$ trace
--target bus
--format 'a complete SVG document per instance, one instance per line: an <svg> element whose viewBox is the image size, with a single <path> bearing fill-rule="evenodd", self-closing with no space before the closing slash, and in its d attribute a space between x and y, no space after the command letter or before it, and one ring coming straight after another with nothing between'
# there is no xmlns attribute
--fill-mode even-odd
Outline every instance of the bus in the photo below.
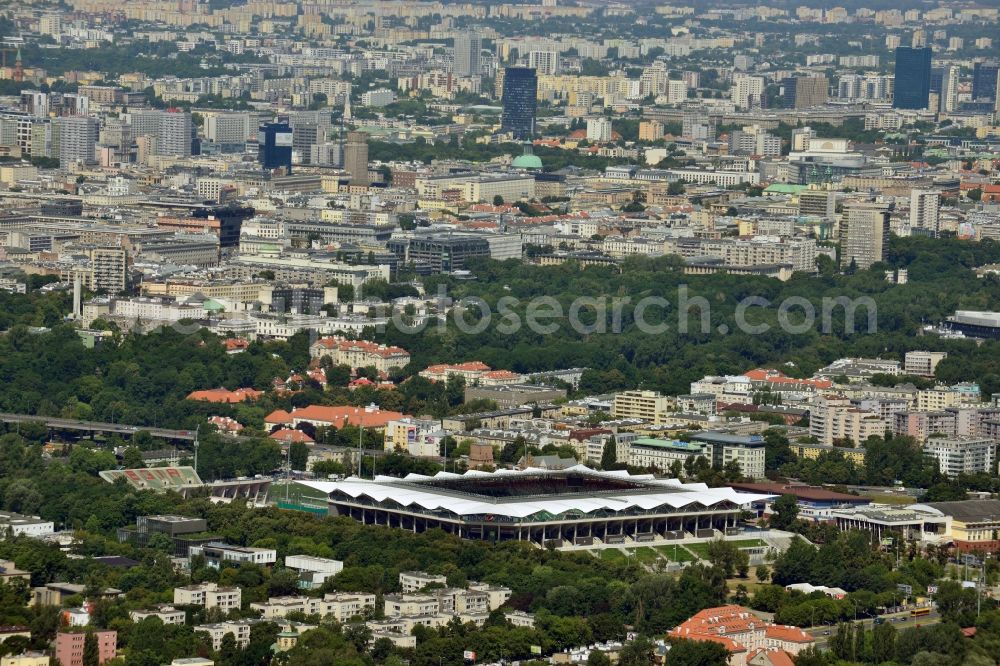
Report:
<svg viewBox="0 0 1000 666"><path fill-rule="evenodd" d="M921 607L923 608L918 608L910 610L910 615L913 617L917 617L929 615L932 610L928 607Z"/></svg>

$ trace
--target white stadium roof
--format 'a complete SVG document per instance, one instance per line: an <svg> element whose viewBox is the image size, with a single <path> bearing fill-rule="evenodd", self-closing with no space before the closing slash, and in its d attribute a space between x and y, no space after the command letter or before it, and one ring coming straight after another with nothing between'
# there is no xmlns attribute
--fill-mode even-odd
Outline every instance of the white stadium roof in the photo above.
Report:
<svg viewBox="0 0 1000 666"><path fill-rule="evenodd" d="M587 514L599 510L626 511L635 508L645 511L662 507L677 509L692 505L711 507L726 501L742 506L773 497L773 495L739 492L729 487L710 488L704 483L683 483L676 479L657 479L652 475L631 475L626 471L595 471L581 464L567 469L555 471L533 468L522 470L499 470L495 472L468 471L463 474L440 472L433 476L411 474L403 478L379 476L373 480L351 477L341 481L299 481L303 485L327 494L339 492L356 499L364 496L377 503L390 502L404 507L415 506L431 511L445 510L458 515L492 514L514 518L522 518L543 512L558 515L571 511ZM637 483L643 486L634 490L620 489L590 494L583 493L555 494L551 500L539 495L497 498L427 485L420 483L456 479L494 478L508 475L513 481L519 477L562 476L573 473L608 478Z"/></svg>

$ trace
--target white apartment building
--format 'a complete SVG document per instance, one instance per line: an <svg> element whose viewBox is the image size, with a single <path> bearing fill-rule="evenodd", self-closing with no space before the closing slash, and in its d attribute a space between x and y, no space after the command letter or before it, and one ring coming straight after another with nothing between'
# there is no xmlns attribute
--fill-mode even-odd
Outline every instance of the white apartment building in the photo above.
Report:
<svg viewBox="0 0 1000 666"><path fill-rule="evenodd" d="M841 265L846 268L853 264L858 270L863 270L884 259L889 239L889 226L890 208L886 204L859 202L845 206L843 224L846 229L846 239L842 241Z"/></svg>
<svg viewBox="0 0 1000 666"><path fill-rule="evenodd" d="M335 576L343 570L343 562L336 560L306 555L288 555L285 559L285 567L300 572L299 587L306 589L313 589L320 586L328 577Z"/></svg>
<svg viewBox="0 0 1000 666"><path fill-rule="evenodd" d="M498 195L506 202L511 202L535 196L535 180L533 176L527 176L503 176L489 177L485 176L476 178L465 183L462 187L464 199L469 202L492 202Z"/></svg>
<svg viewBox="0 0 1000 666"><path fill-rule="evenodd" d="M937 365L948 356L947 352L916 351L906 352L904 359L904 373L908 375L912 375L928 377L933 377Z"/></svg>
<svg viewBox="0 0 1000 666"><path fill-rule="evenodd" d="M86 164L93 163L96 157L96 146L99 135L99 123L97 119L85 116L75 116L55 118L53 133L58 137L58 152L55 156L60 160L60 164L66 167L77 162Z"/></svg>
<svg viewBox="0 0 1000 666"><path fill-rule="evenodd" d="M962 394L958 391L946 386L936 386L930 389L920 390L917 395L917 404L916 409L919 411L941 411L947 408L959 405L962 401Z"/></svg>
<svg viewBox="0 0 1000 666"><path fill-rule="evenodd" d="M421 457L430 457L440 455L440 442L448 434L442 429L439 421L431 419L419 419L411 417L406 417L387 422L385 430L384 447L386 451L402 450L412 456Z"/></svg>
<svg viewBox="0 0 1000 666"><path fill-rule="evenodd" d="M915 189L911 191L910 202L909 220L911 230L915 229L926 230L936 237L940 229L940 192L933 190L921 190Z"/></svg>
<svg viewBox="0 0 1000 666"><path fill-rule="evenodd" d="M688 83L682 80L669 80L665 86L666 102L669 104L680 104L687 100L688 96Z"/></svg>
<svg viewBox="0 0 1000 666"><path fill-rule="evenodd" d="M215 143L223 145L238 145L246 143L252 132L256 130L249 113L214 113L205 117L204 133L205 138Z"/></svg>
<svg viewBox="0 0 1000 666"><path fill-rule="evenodd" d="M995 462L997 445L991 438L943 438L931 437L924 443L923 448L924 453L936 459L941 473L953 479L961 474L993 473Z"/></svg>
<svg viewBox="0 0 1000 666"><path fill-rule="evenodd" d="M870 436L884 436L886 429L886 421L873 412L863 410L855 406L850 399L838 395L818 394L810 400L810 434L818 439L821 444L831 445L837 440L850 440L857 446L862 445Z"/></svg>
<svg viewBox="0 0 1000 666"><path fill-rule="evenodd" d="M742 74L738 74L733 77L731 92L731 97L733 102L738 109L745 110L760 106L761 101L766 85L765 77Z"/></svg>
<svg viewBox="0 0 1000 666"><path fill-rule="evenodd" d="M674 440L665 440L650 438L638 438L631 442L627 461L630 466L651 469L656 469L664 472L668 471L675 462L684 463L690 458L704 457L711 461L711 451L704 444Z"/></svg>
<svg viewBox="0 0 1000 666"><path fill-rule="evenodd" d="M273 597L264 602L250 603L250 610L261 612L263 619L270 620L287 617L289 613L299 612L308 615L316 615L322 618L331 617L342 623L362 614L367 610L375 608L376 600L375 595L367 594L336 593L325 595L321 598L299 596Z"/></svg>
<svg viewBox="0 0 1000 666"><path fill-rule="evenodd" d="M416 592L431 584L438 584L445 585L447 581L446 577L442 575L434 575L424 572L413 571L409 572L401 572L399 575L399 581L403 594Z"/></svg>
<svg viewBox="0 0 1000 666"><path fill-rule="evenodd" d="M149 110L132 112L128 116L133 128L133 137L149 136L154 139L154 154L163 156L186 157L191 156L192 136L192 118L190 113L182 112Z"/></svg>
<svg viewBox="0 0 1000 666"><path fill-rule="evenodd" d="M384 609L385 615L391 617L436 615L442 611L442 605L438 597L433 594L409 594L395 595L389 594L384 597L385 604Z"/></svg>
<svg viewBox="0 0 1000 666"><path fill-rule="evenodd" d="M174 588L174 604L183 606L188 605L205 607L206 609L219 608L225 611L241 607L241 589L237 587L220 587L215 583L209 582Z"/></svg>
<svg viewBox="0 0 1000 666"><path fill-rule="evenodd" d="M614 419L641 419L659 425L664 414L671 411L675 408L676 402L673 397L660 394L654 391L644 390L631 390L617 393L612 400L611 415Z"/></svg>
<svg viewBox="0 0 1000 666"><path fill-rule="evenodd" d="M361 99L362 106L375 107L384 107L396 101L396 95L394 91L384 88L380 88L363 93Z"/></svg>
<svg viewBox="0 0 1000 666"><path fill-rule="evenodd" d="M471 592L481 592L486 594L488 598L488 606L491 611L500 607L510 599L512 592L510 588L499 586L494 586L487 583L469 582L466 588Z"/></svg>
<svg viewBox="0 0 1000 666"><path fill-rule="evenodd" d="M181 625L185 624L185 611L177 609L169 605L160 605L151 609L143 610L134 610L129 613L130 618L135 624L149 617L157 617L164 625Z"/></svg>
<svg viewBox="0 0 1000 666"><path fill-rule="evenodd" d="M276 561L277 554L274 549L237 546L216 542L189 547L189 557L204 556L207 565L216 568L221 568L223 562L255 564L261 566L273 565Z"/></svg>
<svg viewBox="0 0 1000 666"><path fill-rule="evenodd" d="M558 73L559 69L559 53L556 51L530 51L528 57L529 67L535 69L538 75L554 75Z"/></svg>
<svg viewBox="0 0 1000 666"><path fill-rule="evenodd" d="M245 648L249 643L252 624L250 621L243 621L226 621L218 623L199 625L195 627L195 632L202 632L208 634L211 641L213 650L218 651L221 647L224 636L229 632L234 636L237 648Z"/></svg>
<svg viewBox="0 0 1000 666"><path fill-rule="evenodd" d="M16 512L0 511L0 534L10 531L13 536L43 537L54 533L54 523L36 516L24 515Z"/></svg>
<svg viewBox="0 0 1000 666"><path fill-rule="evenodd" d="M591 118L587 119L586 137L588 141L604 143L610 141L612 136L612 124L610 118L602 117Z"/></svg>
<svg viewBox="0 0 1000 666"><path fill-rule="evenodd" d="M175 322L184 319L196 319L203 318L207 313L202 305L186 304L167 299L155 298L137 297L129 299L116 299L112 301L109 314L122 319L148 321L164 321Z"/></svg>

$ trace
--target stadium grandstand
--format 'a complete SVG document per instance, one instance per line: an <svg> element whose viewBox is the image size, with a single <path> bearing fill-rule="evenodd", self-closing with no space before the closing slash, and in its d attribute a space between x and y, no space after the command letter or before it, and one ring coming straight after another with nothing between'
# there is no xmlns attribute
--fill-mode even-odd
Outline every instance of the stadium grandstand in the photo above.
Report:
<svg viewBox="0 0 1000 666"><path fill-rule="evenodd" d="M174 491L186 497L196 491L207 488L212 501L226 503L236 499L242 499L255 505L265 503L272 479L267 477L242 478L205 483L192 466L168 466L162 467L99 471L99 477L112 484L121 479L137 490L150 490L156 492Z"/></svg>
<svg viewBox="0 0 1000 666"><path fill-rule="evenodd" d="M300 485L326 495L329 514L348 516L363 523L405 529L417 532L439 528L464 538L488 540L516 540L556 546L651 542L731 534L737 531L741 510L771 495L739 492L729 487L711 488L699 483L683 483L675 479L657 479L651 475L632 475L625 471L603 472L579 465L563 470L501 470L491 473L471 470L463 474L440 472L433 476L411 474L402 479L382 476L369 480L353 477L340 481L299 481Z"/></svg>

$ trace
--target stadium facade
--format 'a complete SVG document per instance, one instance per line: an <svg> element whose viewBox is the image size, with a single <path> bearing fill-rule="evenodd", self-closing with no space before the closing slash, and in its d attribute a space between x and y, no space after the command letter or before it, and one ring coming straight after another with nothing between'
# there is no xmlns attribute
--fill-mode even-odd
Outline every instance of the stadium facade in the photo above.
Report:
<svg viewBox="0 0 1000 666"><path fill-rule="evenodd" d="M211 501L218 503L228 503L234 500L245 501L255 506L264 505L273 479L263 476L214 481L206 484L191 466L166 466L164 467L112 470L100 471L98 476L110 484L123 479L129 486L138 490L148 490L159 493L170 491L177 492L186 498L207 488Z"/></svg>
<svg viewBox="0 0 1000 666"><path fill-rule="evenodd" d="M753 503L768 499L771 495L744 493L727 487L711 488L699 483L683 483L675 479L657 479L651 475L632 475L625 471L597 471L579 465L561 471L529 468L521 471L501 470L494 472L469 471L462 474L440 472L433 476L411 474L404 478L380 477L370 480L353 477L340 481L303 481L299 483L326 496L330 515L347 516L368 525L378 525L420 532L437 528L467 539L527 541L542 545L589 545L596 543L650 542L734 533L742 511Z"/></svg>

